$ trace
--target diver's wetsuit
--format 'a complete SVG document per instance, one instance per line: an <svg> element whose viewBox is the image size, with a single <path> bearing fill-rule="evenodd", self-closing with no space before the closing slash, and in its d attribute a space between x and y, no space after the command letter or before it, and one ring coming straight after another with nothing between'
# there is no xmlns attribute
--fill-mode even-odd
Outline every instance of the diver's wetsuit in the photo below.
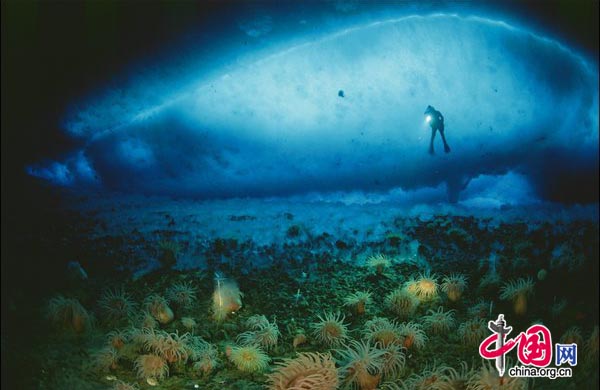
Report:
<svg viewBox="0 0 600 390"><path fill-rule="evenodd" d="M439 130L441 136L444 144L444 149L446 153L450 153L450 148L447 143L445 138L444 129L444 119L443 115L432 107L428 106L425 112L426 115L430 115L431 119L429 123L432 130L430 142L429 153L432 154L434 153L434 149L433 144L436 133Z"/></svg>

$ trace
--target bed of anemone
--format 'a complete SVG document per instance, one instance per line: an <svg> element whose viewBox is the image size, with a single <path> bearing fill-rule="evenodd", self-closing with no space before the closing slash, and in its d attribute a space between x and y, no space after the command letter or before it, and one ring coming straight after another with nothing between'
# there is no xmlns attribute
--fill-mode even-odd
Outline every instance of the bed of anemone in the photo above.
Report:
<svg viewBox="0 0 600 390"><path fill-rule="evenodd" d="M67 291L47 302L46 317L58 349L84 342L90 364L80 366L81 373L107 388L180 388L191 381L206 389L222 389L224 383L241 388L299 389L310 388L327 390L347 387L361 389L532 389L532 381L498 376L493 365L479 359L478 346L490 333L487 323L501 312L515 329L524 330L534 322L552 325L557 322L556 341L580 344L580 382L582 386L597 377L594 368L598 360L598 326L576 318L579 313L564 307L562 316L556 316L553 304L568 296L570 304L575 298L566 291L553 291L551 297L545 293L555 274L533 283L539 265L532 266L529 273L507 267L497 270L506 282L487 293L467 288L467 280L476 282L486 275L486 270L456 270L441 261L389 262L381 275L369 268L333 260L314 265L307 277L303 268L266 268L245 272L232 266L220 271L217 277L213 271L163 271L160 275L106 282L106 287L87 295L77 295L77 291ZM531 296L536 287L536 303L546 302L512 314L515 302ZM555 383L535 380L545 389L556 390ZM395 258L397 253L390 251L385 258ZM75 368L81 363L69 360Z"/></svg>

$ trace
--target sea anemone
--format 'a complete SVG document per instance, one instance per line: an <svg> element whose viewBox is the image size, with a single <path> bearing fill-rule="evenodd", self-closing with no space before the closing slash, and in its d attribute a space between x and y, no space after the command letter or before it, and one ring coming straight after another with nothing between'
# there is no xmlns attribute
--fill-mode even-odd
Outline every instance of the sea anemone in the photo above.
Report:
<svg viewBox="0 0 600 390"><path fill-rule="evenodd" d="M402 338L398 324L385 318L376 317L365 323L363 334L366 339L377 345L384 347L394 344L401 344Z"/></svg>
<svg viewBox="0 0 600 390"><path fill-rule="evenodd" d="M556 299L550 307L550 312L553 318L554 317L560 317L567 305L567 300L564 298L556 302Z"/></svg>
<svg viewBox="0 0 600 390"><path fill-rule="evenodd" d="M215 289L213 293L213 315L216 321L222 321L226 319L229 314L234 313L242 307L241 297L243 296L234 280L226 279L218 273L215 276Z"/></svg>
<svg viewBox="0 0 600 390"><path fill-rule="evenodd" d="M192 332L194 331L197 325L197 323L193 318L189 317L182 317L181 320L181 322L184 328L189 331Z"/></svg>
<svg viewBox="0 0 600 390"><path fill-rule="evenodd" d="M144 306L145 310L149 312L159 323L163 324L167 324L173 320L174 316L173 312L169 306L166 299L161 296L157 294L153 294L144 299Z"/></svg>
<svg viewBox="0 0 600 390"><path fill-rule="evenodd" d="M520 315L524 315L527 311L527 297L533 293L534 289L534 281L530 278L525 279L520 277L518 280L512 280L504 284L500 292L500 299L507 300L509 299L513 301L513 306L515 314Z"/></svg>
<svg viewBox="0 0 600 390"><path fill-rule="evenodd" d="M386 296L385 301L385 305L392 311L399 316L403 318L407 318L411 316L416 310L420 303L416 296L405 289L396 289Z"/></svg>
<svg viewBox="0 0 600 390"><path fill-rule="evenodd" d="M108 333L107 336L108 345L118 350L122 348L129 340L129 333L124 330L115 330Z"/></svg>
<svg viewBox="0 0 600 390"><path fill-rule="evenodd" d="M158 327L158 321L147 311L143 311L139 313L139 314L136 318L135 322L139 328L145 329L143 328L153 329Z"/></svg>
<svg viewBox="0 0 600 390"><path fill-rule="evenodd" d="M139 390L139 386L136 384L131 384L124 382L120 380L117 380L111 388L110 390Z"/></svg>
<svg viewBox="0 0 600 390"><path fill-rule="evenodd" d="M245 326L251 329L257 329L262 328L269 325L269 321L265 315L253 315L249 317L244 321Z"/></svg>
<svg viewBox="0 0 600 390"><path fill-rule="evenodd" d="M546 279L548 272L544 269L540 269L537 274L537 276L538 280L543 281Z"/></svg>
<svg viewBox="0 0 600 390"><path fill-rule="evenodd" d="M372 293L367 291L359 291L349 295L349 296L345 297L344 301L344 305L352 307L358 315L363 315L366 310L366 306L372 302Z"/></svg>
<svg viewBox="0 0 600 390"><path fill-rule="evenodd" d="M467 285L467 276L460 274L454 274L444 277L441 286L441 290L447 295L449 300L453 302L457 301L461 298L462 294L465 289Z"/></svg>
<svg viewBox="0 0 600 390"><path fill-rule="evenodd" d="M181 308L188 308L192 306L196 299L196 294L197 288L192 286L190 282L183 282L172 285L167 291L166 294L167 299Z"/></svg>
<svg viewBox="0 0 600 390"><path fill-rule="evenodd" d="M458 375L453 368L443 365L438 365L434 362L433 366L426 366L419 374L413 373L405 382L406 387L413 390L454 390L452 379Z"/></svg>
<svg viewBox="0 0 600 390"><path fill-rule="evenodd" d="M204 375L209 374L212 370L218 366L217 349L211 344L205 341L199 337L195 336L189 340L188 344L190 359L195 362L193 366L194 370L203 374Z"/></svg>
<svg viewBox="0 0 600 390"><path fill-rule="evenodd" d="M189 354L188 343L190 336L187 332L181 336L177 333L168 333L164 331L147 330L144 345L146 349L163 358L169 363L172 363L180 361L187 361Z"/></svg>
<svg viewBox="0 0 600 390"><path fill-rule="evenodd" d="M490 304L486 302L483 300L479 300L478 302L469 308L467 312L469 317L475 317L484 319L489 317L490 313Z"/></svg>
<svg viewBox="0 0 600 390"><path fill-rule="evenodd" d="M166 378L169 374L169 367L166 361L162 357L152 354L146 354L140 356L136 359L134 363L134 367L139 378L146 379L152 378L155 379L162 379Z"/></svg>
<svg viewBox="0 0 600 390"><path fill-rule="evenodd" d="M132 327L127 330L128 337L132 342L134 344L140 349L144 347L147 339L155 334L154 328L140 328Z"/></svg>
<svg viewBox="0 0 600 390"><path fill-rule="evenodd" d="M428 310L427 315L423 317L423 321L426 327L430 329L436 334L440 334L449 331L454 325L455 321L454 317L455 313L455 310L444 311L443 307L439 307L437 311L432 309Z"/></svg>
<svg viewBox="0 0 600 390"><path fill-rule="evenodd" d="M116 369L118 365L119 356L118 352L115 348L108 346L110 347L105 347L98 351L93 354L92 358L94 362L94 367L99 371L108 372L108 371Z"/></svg>
<svg viewBox="0 0 600 390"><path fill-rule="evenodd" d="M572 344L574 343L578 345L582 345L583 343L583 337L581 333L580 328L576 326L571 326L573 327L568 328L565 332L561 337L560 339L560 343L565 344Z"/></svg>
<svg viewBox="0 0 600 390"><path fill-rule="evenodd" d="M277 344L280 333L278 326L275 322L271 323L264 315L257 315L249 318L247 322L253 330L242 333L237 338L238 343L245 345L258 345L268 350L269 349Z"/></svg>
<svg viewBox="0 0 600 390"><path fill-rule="evenodd" d="M497 272L488 271L480 280L478 287L478 288L481 292L490 287L494 287L498 285L501 281L501 279Z"/></svg>
<svg viewBox="0 0 600 390"><path fill-rule="evenodd" d="M468 364L464 361L460 363L461 369L458 371L453 369L449 370L448 375L450 379L449 383L450 383L452 390L466 389L469 380L474 374L474 368L470 368Z"/></svg>
<svg viewBox="0 0 600 390"><path fill-rule="evenodd" d="M208 348L212 347L212 345L200 337L198 336L190 336L187 340L187 345L189 358L192 362L198 360L200 355Z"/></svg>
<svg viewBox="0 0 600 390"><path fill-rule="evenodd" d="M341 366L340 370L344 378L343 381L346 386L357 386L362 390L372 390L377 388L381 379L384 360L384 351L377 348L368 342L352 340L346 348L342 349L336 350L336 354L340 356L338 360Z"/></svg>
<svg viewBox="0 0 600 390"><path fill-rule="evenodd" d="M98 302L104 316L109 323L119 323L122 321L128 321L133 317L135 309L135 304L130 296L122 289L109 290L111 289L104 291Z"/></svg>
<svg viewBox="0 0 600 390"><path fill-rule="evenodd" d="M489 362L483 362L481 369L473 373L472 377L468 380L467 390L526 390L528 387L528 382L527 378L515 377L510 377L505 372L504 376L500 376L495 368L493 368ZM506 366L510 366L508 362Z"/></svg>
<svg viewBox="0 0 600 390"><path fill-rule="evenodd" d="M599 327L595 326L592 331L588 339L585 343L584 348L586 357L590 361L598 361L599 345Z"/></svg>
<svg viewBox="0 0 600 390"><path fill-rule="evenodd" d="M382 254L377 254L373 256L370 256L367 260L367 265L370 267L375 269L377 274L382 275L385 268L390 267L391 263L390 259L386 256Z"/></svg>
<svg viewBox="0 0 600 390"><path fill-rule="evenodd" d="M380 349L385 352L382 356L382 360L381 371L384 378L390 378L398 377L404 368L406 360L404 352L404 348L393 344L391 344Z"/></svg>
<svg viewBox="0 0 600 390"><path fill-rule="evenodd" d="M339 380L335 363L330 354L312 353L299 353L297 357L293 359L285 359L281 362L276 363L277 367L272 373L268 375L268 390L301 390L305 389L318 390L333 390L337 388Z"/></svg>
<svg viewBox="0 0 600 390"><path fill-rule="evenodd" d="M402 323L398 326L400 334L402 337L402 346L407 349L420 349L424 347L425 343L428 339L420 324L412 322L408 322L406 323Z"/></svg>
<svg viewBox="0 0 600 390"><path fill-rule="evenodd" d="M47 309L47 317L57 326L72 330L77 333L81 333L90 328L91 324L91 318L85 308L81 305L77 299L67 298L60 296L50 299Z"/></svg>
<svg viewBox="0 0 600 390"><path fill-rule="evenodd" d="M330 347L334 347L343 343L348 336L347 333L347 325L343 323L345 316L342 316L339 312L335 315L331 313L326 313L324 318L318 315L319 321L311 324L314 336L317 341Z"/></svg>
<svg viewBox="0 0 600 390"><path fill-rule="evenodd" d="M586 262L586 256L577 248L573 241L569 242L565 242L555 247L552 252L552 256L550 260L550 269L568 269L568 271L574 271L581 267Z"/></svg>
<svg viewBox="0 0 600 390"><path fill-rule="evenodd" d="M248 372L260 372L266 369L270 360L267 354L264 353L262 349L253 345L248 346L241 346L243 347L235 346L231 347L228 357L231 362L241 371Z"/></svg>
<svg viewBox="0 0 600 390"><path fill-rule="evenodd" d="M437 297L438 293L438 289L437 276L428 272L420 273L416 279L412 278L405 282L405 287L408 292L413 294L422 302L431 300Z"/></svg>
<svg viewBox="0 0 600 390"><path fill-rule="evenodd" d="M160 240L158 244L161 254L159 260L164 267L169 268L176 264L178 255L181 250L181 247L177 241Z"/></svg>
<svg viewBox="0 0 600 390"><path fill-rule="evenodd" d="M211 348L207 349L204 354L202 354L198 361L193 364L194 371L198 372L204 375L208 375L218 366L217 351L212 345Z"/></svg>
<svg viewBox="0 0 600 390"><path fill-rule="evenodd" d="M463 323L459 326L458 333L459 337L467 344L472 346L479 345L488 334L487 324L485 320L478 318L474 318Z"/></svg>
<svg viewBox="0 0 600 390"><path fill-rule="evenodd" d="M307 342L307 338L305 334L303 333L298 333L294 336L293 343L293 347L295 348Z"/></svg>

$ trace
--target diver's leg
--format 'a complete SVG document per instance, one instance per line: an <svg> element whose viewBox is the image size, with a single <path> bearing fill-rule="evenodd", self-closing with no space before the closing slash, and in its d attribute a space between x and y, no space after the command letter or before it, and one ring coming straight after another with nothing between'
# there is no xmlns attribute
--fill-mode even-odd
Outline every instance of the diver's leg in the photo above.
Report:
<svg viewBox="0 0 600 390"><path fill-rule="evenodd" d="M436 133L436 129L434 128L432 128L432 131L430 141L429 152L430 154L434 154L434 148L433 144Z"/></svg>
<svg viewBox="0 0 600 390"><path fill-rule="evenodd" d="M441 129L439 130L443 141L445 153L449 153L451 150L449 146L446 141L444 131L445 130Z"/></svg>

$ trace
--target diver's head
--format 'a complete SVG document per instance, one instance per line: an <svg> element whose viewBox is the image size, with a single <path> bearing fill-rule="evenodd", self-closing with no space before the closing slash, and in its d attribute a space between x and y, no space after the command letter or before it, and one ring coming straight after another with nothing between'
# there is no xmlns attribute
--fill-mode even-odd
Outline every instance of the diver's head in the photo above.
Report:
<svg viewBox="0 0 600 390"><path fill-rule="evenodd" d="M428 105L424 113L424 115L432 112L435 110L431 105Z"/></svg>

